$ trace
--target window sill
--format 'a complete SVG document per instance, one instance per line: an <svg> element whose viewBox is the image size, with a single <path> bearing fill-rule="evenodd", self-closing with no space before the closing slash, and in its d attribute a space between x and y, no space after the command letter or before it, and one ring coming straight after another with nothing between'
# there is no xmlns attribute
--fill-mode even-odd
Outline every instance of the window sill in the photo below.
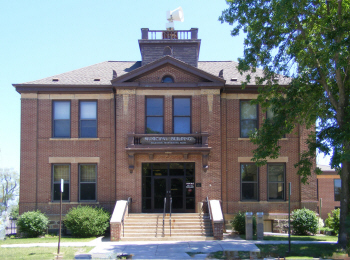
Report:
<svg viewBox="0 0 350 260"><path fill-rule="evenodd" d="M251 140L249 139L251 138L238 138L238 140L247 141ZM290 139L287 138L283 138L279 139L279 141L286 141Z"/></svg>
<svg viewBox="0 0 350 260"><path fill-rule="evenodd" d="M99 138L51 138L48 140L52 141L50 140L55 141L98 141L101 139Z"/></svg>
<svg viewBox="0 0 350 260"><path fill-rule="evenodd" d="M85 202L70 202L62 201L62 204L74 204L72 205L77 204L99 204L99 202L93 201L87 202L83 201ZM60 203L60 201L53 201L49 202L49 205L56 205Z"/></svg>

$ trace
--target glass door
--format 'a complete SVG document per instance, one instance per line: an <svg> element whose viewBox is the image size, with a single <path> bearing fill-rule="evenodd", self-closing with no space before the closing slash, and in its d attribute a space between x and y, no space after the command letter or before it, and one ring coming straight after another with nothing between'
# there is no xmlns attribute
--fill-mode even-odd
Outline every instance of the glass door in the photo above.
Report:
<svg viewBox="0 0 350 260"><path fill-rule="evenodd" d="M164 198L166 198L166 212L169 212L170 208L170 196L172 199L172 212L176 213L187 212L195 212L195 198L194 175L194 163L144 163L142 166L142 212L163 212L164 208Z"/></svg>

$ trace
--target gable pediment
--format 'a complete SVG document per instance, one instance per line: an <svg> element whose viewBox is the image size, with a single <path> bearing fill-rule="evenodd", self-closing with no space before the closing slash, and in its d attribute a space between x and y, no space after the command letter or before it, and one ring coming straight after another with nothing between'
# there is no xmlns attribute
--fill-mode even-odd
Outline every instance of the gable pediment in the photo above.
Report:
<svg viewBox="0 0 350 260"><path fill-rule="evenodd" d="M184 84L196 84L194 85L203 84L223 85L225 84L225 80L219 77L215 76L188 64L173 58L174 57L166 56L156 61L143 66L135 70L116 78L111 81L112 85L116 86L122 84L134 85L135 84L139 85L148 84L162 84L162 78L165 76L170 76L174 79L174 83Z"/></svg>

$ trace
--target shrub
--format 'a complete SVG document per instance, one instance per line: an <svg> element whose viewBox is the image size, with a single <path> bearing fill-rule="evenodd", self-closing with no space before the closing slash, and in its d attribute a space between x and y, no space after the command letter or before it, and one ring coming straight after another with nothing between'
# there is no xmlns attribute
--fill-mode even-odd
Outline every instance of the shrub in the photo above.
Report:
<svg viewBox="0 0 350 260"><path fill-rule="evenodd" d="M26 237L37 237L45 232L49 221L46 215L37 210L38 211L32 211L26 212L19 216L17 220L17 225L19 229L19 232L24 234L23 235Z"/></svg>
<svg viewBox="0 0 350 260"><path fill-rule="evenodd" d="M293 215L290 217L292 218L293 232L297 235L303 235L314 234L317 232L319 223L318 219L315 212L311 210L304 208L302 209L298 209L293 211Z"/></svg>
<svg viewBox="0 0 350 260"><path fill-rule="evenodd" d="M240 234L245 234L245 213L243 212L238 212L235 216L230 222L231 225L234 230ZM253 214L253 234L256 234L256 218Z"/></svg>
<svg viewBox="0 0 350 260"><path fill-rule="evenodd" d="M328 213L328 217L325 221L326 226L332 229L333 229L334 233L337 234L339 233L340 223L340 210L339 208L334 210L330 213Z"/></svg>
<svg viewBox="0 0 350 260"><path fill-rule="evenodd" d="M70 230L73 236L78 237L89 237L103 235L107 228L109 227L110 213L106 211L101 208L93 208L89 206L78 206L77 208L73 208L69 211L65 217L64 223L66 227Z"/></svg>

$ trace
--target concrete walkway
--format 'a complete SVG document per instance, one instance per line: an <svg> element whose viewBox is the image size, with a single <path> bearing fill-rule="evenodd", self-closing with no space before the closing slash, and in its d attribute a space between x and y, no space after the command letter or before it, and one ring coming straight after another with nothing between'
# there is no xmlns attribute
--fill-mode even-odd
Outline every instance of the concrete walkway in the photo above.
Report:
<svg viewBox="0 0 350 260"><path fill-rule="evenodd" d="M175 242L171 241L163 242L159 241L149 242L103 242L99 244L92 250L89 253L93 259L106 259L115 258L119 255L133 255L132 259L205 259L209 253L220 251L228 251L232 252L243 251L251 252L252 257L261 251L259 249L254 243L243 240L230 240L232 241L223 240L221 241L201 241ZM78 255L77 259L79 259Z"/></svg>
<svg viewBox="0 0 350 260"><path fill-rule="evenodd" d="M211 253L219 251L223 251L226 256L235 256L240 251L250 252L250 257L254 258L258 257L259 249L255 244L288 244L288 241L265 241L234 239L225 238L225 240L203 241L188 241L184 242L168 241L158 241L122 242L112 242L107 239L98 238L90 242L62 242L60 246L64 247L71 246L76 247L91 246L95 247L87 254L82 254L76 255L76 259L115 259L119 255L133 255L132 259L204 259ZM30 244L13 244L3 245L0 247L57 247L57 243L34 243ZM292 244L331 244L337 242L329 241L292 241Z"/></svg>

